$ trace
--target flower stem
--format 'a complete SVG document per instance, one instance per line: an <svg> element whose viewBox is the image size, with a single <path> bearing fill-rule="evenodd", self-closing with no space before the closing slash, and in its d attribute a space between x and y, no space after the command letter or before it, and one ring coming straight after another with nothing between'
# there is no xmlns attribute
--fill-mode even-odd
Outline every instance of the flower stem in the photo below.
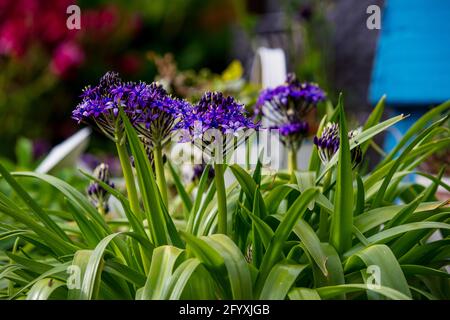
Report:
<svg viewBox="0 0 450 320"><path fill-rule="evenodd" d="M162 199L166 207L167 207L168 203L167 186L164 170L164 165L163 161L162 148L160 144L156 144L154 150L154 161L155 165L156 177L157 184L161 194Z"/></svg>
<svg viewBox="0 0 450 320"><path fill-rule="evenodd" d="M290 149L288 153L288 170L291 176L291 180L295 181L295 172L297 169L297 150L293 149Z"/></svg>
<svg viewBox="0 0 450 320"><path fill-rule="evenodd" d="M320 209L319 224L319 230L318 235L320 240L323 241L327 241L328 237L329 222L328 221L328 213L322 208ZM328 187L331 181L331 177L332 173L330 169L326 174L325 177L323 185L323 191L321 192L325 193L325 191Z"/></svg>
<svg viewBox="0 0 450 320"><path fill-rule="evenodd" d="M224 178L224 164L219 164L214 164L215 176L215 181L217 194L218 212L218 232L223 234L227 234L227 211L226 194Z"/></svg>
<svg viewBox="0 0 450 320"><path fill-rule="evenodd" d="M97 209L98 211L102 217L105 217L106 213L105 209L102 203L101 205L97 206Z"/></svg>
<svg viewBox="0 0 450 320"><path fill-rule="evenodd" d="M116 145L123 173L131 209L140 220L142 220L141 211L140 209L138 196L135 182L130 161L126 148L125 144L121 144L118 142L116 142Z"/></svg>

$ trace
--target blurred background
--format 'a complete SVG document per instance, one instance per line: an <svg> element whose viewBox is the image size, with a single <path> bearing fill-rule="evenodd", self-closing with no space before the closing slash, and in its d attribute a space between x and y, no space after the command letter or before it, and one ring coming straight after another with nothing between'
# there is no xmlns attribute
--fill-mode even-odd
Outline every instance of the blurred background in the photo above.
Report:
<svg viewBox="0 0 450 320"><path fill-rule="evenodd" d="M261 87L251 83L251 70L258 47L281 48L285 51L287 71L295 72L301 80L316 82L327 91L329 98L334 102L338 93L343 90L352 125L365 120L375 103L384 92L383 79L390 78L376 54L381 30L366 28L368 5L378 5L382 10L383 22L385 5L405 1L391 0L323 0L139 0L135 1L67 0L0 0L0 156L11 161L33 161L45 155L51 147L73 134L80 128L70 116L84 86L97 83L99 77L109 70L118 71L125 80L163 81L173 94L195 100L205 89L219 89L235 95L251 108ZM66 27L67 7L76 3L81 9L81 30L70 30ZM89 151L99 157L105 151L103 139L94 135ZM428 106L441 102L432 99L420 101L420 106ZM442 5L434 9L449 8L449 1L435 0ZM24 150L31 151L31 156L24 156ZM427 1L414 0L409 3L423 3ZM419 4L413 12L422 12ZM392 100L393 114L397 102ZM392 13L391 20L396 21L396 16ZM442 96L450 97L448 90ZM409 101L409 106L415 105L415 101ZM421 61L411 60L412 65ZM405 25L399 31L405 31Z"/></svg>

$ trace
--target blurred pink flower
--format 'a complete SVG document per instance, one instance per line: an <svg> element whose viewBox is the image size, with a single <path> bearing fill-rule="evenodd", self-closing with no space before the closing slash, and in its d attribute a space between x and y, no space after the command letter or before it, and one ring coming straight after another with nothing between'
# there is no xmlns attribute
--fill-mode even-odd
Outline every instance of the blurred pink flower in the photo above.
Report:
<svg viewBox="0 0 450 320"><path fill-rule="evenodd" d="M100 43L104 43L105 40L113 42L118 40L122 41L133 35L139 29L142 22L138 16L128 15L115 5L101 5L100 7L83 9L81 16L81 30L69 30L66 25L67 15L66 10L68 6L78 2L74 0L55 0L51 1L35 0L0 0L0 56L4 56L22 59L28 59L26 53L37 47L38 52L50 67L50 71L59 77L66 78L80 65L84 62L86 55ZM125 56L123 60L119 61L127 72L134 73L140 66L140 60L132 56Z"/></svg>
<svg viewBox="0 0 450 320"><path fill-rule="evenodd" d="M43 42L48 45L52 46L56 43L72 37L75 34L66 28L66 20L67 16L65 10L72 0L58 0L50 2L45 2L38 0L0 0L0 54L18 57L22 56L33 43Z"/></svg>
<svg viewBox="0 0 450 320"><path fill-rule="evenodd" d="M107 6L107 7L95 9L85 10L81 17L82 30L86 33L91 37L101 37L113 31L117 26L119 22L119 12L117 7L113 6Z"/></svg>
<svg viewBox="0 0 450 320"><path fill-rule="evenodd" d="M28 34L27 30L23 28L23 23L19 20L10 20L5 22L0 30L0 54L15 56L21 56L26 50L26 43L28 38Z"/></svg>
<svg viewBox="0 0 450 320"><path fill-rule="evenodd" d="M79 45L73 41L68 41L62 43L55 49L50 66L52 72L58 76L63 77L67 76L70 71L74 68L82 64L84 61L85 56L83 51Z"/></svg>

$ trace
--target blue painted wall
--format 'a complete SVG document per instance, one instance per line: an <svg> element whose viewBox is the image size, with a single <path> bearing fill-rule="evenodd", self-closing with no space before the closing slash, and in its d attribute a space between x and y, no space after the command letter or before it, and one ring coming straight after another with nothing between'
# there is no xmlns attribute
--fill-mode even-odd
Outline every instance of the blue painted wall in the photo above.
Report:
<svg viewBox="0 0 450 320"><path fill-rule="evenodd" d="M427 107L431 104L439 103L450 99L450 0L386 0L385 8L382 12L382 19L381 32L373 68L371 84L369 92L369 101L374 105L383 94L387 93L387 102L390 106L413 105Z"/></svg>

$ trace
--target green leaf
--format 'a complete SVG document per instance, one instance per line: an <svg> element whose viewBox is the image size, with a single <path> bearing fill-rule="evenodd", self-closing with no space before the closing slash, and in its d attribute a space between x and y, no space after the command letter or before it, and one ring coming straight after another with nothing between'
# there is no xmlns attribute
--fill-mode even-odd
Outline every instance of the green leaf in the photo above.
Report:
<svg viewBox="0 0 450 320"><path fill-rule="evenodd" d="M266 249L269 247L271 239L273 238L274 234L273 230L260 218L256 215L251 213L249 215L253 223L252 225L256 230L263 244Z"/></svg>
<svg viewBox="0 0 450 320"><path fill-rule="evenodd" d="M309 164L308 171L318 172L320 168L321 162L318 153L317 145L313 144ZM319 124L318 129L316 135L317 136L319 137L322 133L324 127L327 121L327 115L324 115Z"/></svg>
<svg viewBox="0 0 450 320"><path fill-rule="evenodd" d="M424 130L407 146L396 160L385 177L382 184L373 201L371 207L372 209L379 207L384 197L387 188L393 176L394 175L404 159L413 148L425 137L435 128L443 124L448 118L448 116L436 122Z"/></svg>
<svg viewBox="0 0 450 320"><path fill-rule="evenodd" d="M200 193L201 181L200 186L197 192L197 196L195 202L199 201L199 207L195 211L196 205L195 203L189 218L187 229L191 233L199 235L202 234L199 230L201 224L205 222L206 218L205 213L207 209L211 204L216 192L216 187L215 183L211 183L206 193ZM210 217L215 219L215 215L210 209L210 215L214 215L214 217Z"/></svg>
<svg viewBox="0 0 450 320"><path fill-rule="evenodd" d="M409 232L403 235L393 243L390 246L393 251L397 256L401 256L406 253L418 243L423 237L425 241L428 233L429 236L431 230L425 230L428 229L433 229L434 227L437 229L447 230L450 228L450 224L446 223L434 222L435 221L439 221L442 217L442 219L446 219L450 214L450 212L445 212L439 213L426 218L425 221L419 222L414 222L410 223L400 226L395 227L388 230L403 230L412 231L414 232ZM404 227L404 229L400 228Z"/></svg>
<svg viewBox="0 0 450 320"><path fill-rule="evenodd" d="M257 231L256 225L252 225L252 263L257 267L259 267L262 260L263 254L263 246L264 240L260 242L260 232ZM253 216L260 217L262 216L261 212L260 203L264 203L262 197L258 187L255 190L253 206L253 212L250 214ZM246 209L245 207L242 209Z"/></svg>
<svg viewBox="0 0 450 320"><path fill-rule="evenodd" d="M223 296L218 293L218 285L212 277L210 273L204 265L205 264L200 264L195 270L189 278L189 280L186 284L182 295L179 299L186 300L184 299L195 300L213 300ZM176 289L171 290L175 294L168 299L176 299ZM179 286L179 282L177 281L176 285ZM190 261L191 259L186 260Z"/></svg>
<svg viewBox="0 0 450 320"><path fill-rule="evenodd" d="M356 201L354 215L355 217L363 213L365 205L365 191L363 182L359 174L357 172L356 176L357 186Z"/></svg>
<svg viewBox="0 0 450 320"><path fill-rule="evenodd" d="M187 244L187 251L193 255L202 262L211 274L211 275L222 288L225 291L229 290L229 286L228 282L224 277L227 272L224 259L221 255L204 240L205 237L200 238L185 232L181 232L182 237L183 237ZM231 292L226 292L227 295L231 295Z"/></svg>
<svg viewBox="0 0 450 320"><path fill-rule="evenodd" d="M182 183L180 178L172 164L171 161L168 161L169 167L175 186L185 208L187 212L191 211L193 205L189 195L188 194Z"/></svg>
<svg viewBox="0 0 450 320"><path fill-rule="evenodd" d="M376 125L362 132L357 136L355 137L350 145L350 151L357 146L360 145L374 137L376 135L382 132L388 128L394 125L405 118L402 114L398 116L394 117ZM323 170L316 180L316 184L322 179L329 169L330 170L338 161L338 154L335 154L328 163Z"/></svg>
<svg viewBox="0 0 450 320"><path fill-rule="evenodd" d="M42 239L56 254L61 255L69 254L77 250L76 246L64 241L53 232L35 221L30 215L24 212L11 200L2 193L0 191L0 212L1 212L13 218L19 222L25 225L42 238Z"/></svg>
<svg viewBox="0 0 450 320"><path fill-rule="evenodd" d="M168 289L168 293L170 294L167 298L170 300L178 300L181 296L184 291L186 286L193 278L194 272L200 267L201 263L198 259L192 258L185 261L178 267L174 273L171 278L170 288Z"/></svg>
<svg viewBox="0 0 450 320"><path fill-rule="evenodd" d="M275 265L270 272L266 280L263 288L261 293L259 297L260 300L284 300L289 291L294 284L299 275L308 265L290 264L286 262L282 262Z"/></svg>
<svg viewBox="0 0 450 320"><path fill-rule="evenodd" d="M423 193L422 195L418 197L413 201L410 203L393 217L386 226L385 228L388 229L392 227L400 225L406 222L406 221L409 217L417 208L422 201L423 197Z"/></svg>
<svg viewBox="0 0 450 320"><path fill-rule="evenodd" d="M319 268L322 272L324 276L328 276L328 271L326 267L327 255L323 249L320 240L315 232L312 228L307 222L300 218L295 226L294 225L293 231L301 241L301 242L306 250L311 256ZM282 222L283 216L279 215L273 216Z"/></svg>
<svg viewBox="0 0 450 320"><path fill-rule="evenodd" d="M420 222L410 223L394 227L390 229L385 230L367 238L370 244L383 243L388 241L404 233L411 231L425 229L441 229L450 230L450 225L446 223L434 222L430 222L426 221L424 222ZM362 245L358 244L345 253L343 257L347 257L362 249L363 247Z"/></svg>
<svg viewBox="0 0 450 320"><path fill-rule="evenodd" d="M316 185L315 183L316 173L311 171L304 172L300 172L296 171L295 174L298 186L300 192L302 192L309 188L315 187ZM313 210L315 203L315 198L308 206L308 210Z"/></svg>
<svg viewBox="0 0 450 320"><path fill-rule="evenodd" d="M282 184L282 185L277 186L266 194L264 200L267 205L267 210L269 215L271 215L276 214L281 202L289 195L292 190L298 190L297 186L293 185Z"/></svg>
<svg viewBox="0 0 450 320"><path fill-rule="evenodd" d="M24 284L24 286L8 298L13 299L20 295L26 290L34 285L34 284L42 279L49 278L58 278L55 280L61 280L59 281L65 280L65 273L69 265L68 263L64 263L56 266L49 270L41 274L36 278L31 280ZM20 269L15 272L19 273ZM18 279L14 280L15 281Z"/></svg>
<svg viewBox="0 0 450 320"><path fill-rule="evenodd" d="M67 283L51 278L45 278L36 282L31 288L27 294L26 300L48 300L55 291L59 288L64 287Z"/></svg>
<svg viewBox="0 0 450 320"><path fill-rule="evenodd" d="M334 211L331 221L330 234L330 242L336 249L339 253L343 253L351 247L352 241L353 219L353 190L351 157L349 143L347 126L343 107L342 94L339 100L340 115L339 120L340 143L339 152L339 159L337 168L336 189Z"/></svg>
<svg viewBox="0 0 450 320"><path fill-rule="evenodd" d="M99 179L81 170L80 171L82 174L96 182L110 194L120 201L124 210L127 220L131 226L133 231L147 238L148 238L144 228L142 224L133 213L128 200L121 192L114 188L112 188L107 184Z"/></svg>
<svg viewBox="0 0 450 320"><path fill-rule="evenodd" d="M395 156L407 143L414 135L427 125L427 123L442 113L448 112L450 109L450 101L448 101L432 109L424 115L409 128L407 132L403 135L402 139L398 142L391 152L377 165L376 169L390 162Z"/></svg>
<svg viewBox="0 0 450 320"><path fill-rule="evenodd" d="M399 264L391 250L385 245L372 245L354 254L346 261L344 270L349 271L361 268L361 262L367 267L372 266L376 266L380 272L379 277L380 283L377 284L394 289L411 298L411 293L408 284Z"/></svg>
<svg viewBox="0 0 450 320"><path fill-rule="evenodd" d="M107 272L119 277L133 284L137 287L143 287L146 281L146 277L142 273L138 272L131 268L123 264L113 260L106 260L104 266L104 272Z"/></svg>
<svg viewBox="0 0 450 320"><path fill-rule="evenodd" d="M295 201L286 213L284 218L278 227L261 263L260 273L257 280L256 287L256 294L260 293L263 287L265 281L271 269L279 260L282 255L282 247L300 218L306 210L308 205L318 192L317 188L312 188L303 192Z"/></svg>
<svg viewBox="0 0 450 320"><path fill-rule="evenodd" d="M175 270L175 265L183 251L182 250L172 246L162 246L155 249L153 253L152 261L145 285L142 294L141 299L146 300L159 300L164 299L167 297L173 271Z"/></svg>
<svg viewBox="0 0 450 320"><path fill-rule="evenodd" d="M246 196L250 203L254 203L254 193L258 190L256 182L253 179L247 172L238 165L235 164L230 166L230 168L236 178L241 186ZM262 197L261 195L259 202L260 217L263 218L267 215L266 207Z"/></svg>
<svg viewBox="0 0 450 320"><path fill-rule="evenodd" d="M374 287L363 284L345 284L341 285L317 288L316 290L323 299L329 299L342 294L360 291L365 290L369 290L393 300L412 300L409 296L402 293L392 288L386 287L381 286L380 288L376 289Z"/></svg>
<svg viewBox="0 0 450 320"><path fill-rule="evenodd" d="M304 288L293 288L288 294L289 299L292 300L321 300L320 296L317 291L316 289Z"/></svg>
<svg viewBox="0 0 450 320"><path fill-rule="evenodd" d="M134 158L139 187L147 218L153 243L157 246L169 244L182 247L183 245L173 222L164 205L153 174L152 168L143 146L131 124L128 118L124 114L121 109L121 115L125 128L126 135Z"/></svg>
<svg viewBox="0 0 450 320"><path fill-rule="evenodd" d="M20 185L6 169L0 164L0 173L2 176L11 187L33 213L46 227L55 232L56 235L65 241L71 243L70 239L64 232L45 212L34 200Z"/></svg>
<svg viewBox="0 0 450 320"><path fill-rule="evenodd" d="M399 259L399 263L404 264L426 264L433 259L434 255L435 256L444 249L450 247L450 239L443 239L445 240L440 240L428 243L422 245L416 246L409 251L405 254Z"/></svg>
<svg viewBox="0 0 450 320"><path fill-rule="evenodd" d="M442 270L437 270L432 268L419 265L401 265L401 267L405 275L420 275L433 276L442 277L448 279L450 279L450 275L448 272L440 271Z"/></svg>
<svg viewBox="0 0 450 320"><path fill-rule="evenodd" d="M386 95L383 95L371 113L363 127L363 131L365 131L371 128L379 123L382 117L384 111L386 98ZM362 144L361 143L362 154L364 155L366 152L370 144L371 140L367 140L367 141Z"/></svg>
<svg viewBox="0 0 450 320"><path fill-rule="evenodd" d="M66 182L50 175L33 172L17 172L12 174L19 177L28 177L37 179L40 181L44 181L51 185L64 195L70 202L70 203L75 210L73 210L72 215L83 232L88 243L93 246L105 236L111 232L109 227L104 220L104 219L95 208L88 200L86 196L81 193L72 186Z"/></svg>
<svg viewBox="0 0 450 320"><path fill-rule="evenodd" d="M327 271L327 275L325 276L322 271L313 264L313 271L315 287L345 284L344 273L341 260L339 256L334 247L327 243L321 243L321 250L326 257L326 262L325 266ZM344 299L344 296L339 297Z"/></svg>
<svg viewBox="0 0 450 320"><path fill-rule="evenodd" d="M76 299L82 300L86 300L96 299L98 292L101 275L104 263L103 258L106 248L114 239L116 237L123 234L133 238L139 242L147 250L151 252L153 248L150 242L146 239L133 232L119 232L107 236L99 242L95 249L90 254L86 253L83 258L82 265L86 264L80 290L77 293ZM89 255L87 265L85 261Z"/></svg>
<svg viewBox="0 0 450 320"><path fill-rule="evenodd" d="M202 238L207 243L221 255L224 261L227 271L233 299L238 300L252 299L252 281L248 265L243 255L239 249L230 238L221 234L217 234Z"/></svg>
<svg viewBox="0 0 450 320"><path fill-rule="evenodd" d="M326 266L326 262L328 258L326 254L323 250L320 241L318 237L314 231L307 222L302 219L299 219L293 230L295 234L299 237L304 246L307 251L311 256L316 263L319 268L326 277L328 275L328 271Z"/></svg>
<svg viewBox="0 0 450 320"><path fill-rule="evenodd" d="M39 262L32 259L26 258L13 253L5 252L6 256L10 258L13 261L38 274L44 273L51 269L52 269L52 265Z"/></svg>
<svg viewBox="0 0 450 320"><path fill-rule="evenodd" d="M397 215L403 210L410 205L393 205L374 209L366 212L356 217L355 216L354 224L360 231L364 233L378 226L387 222ZM421 203L414 211L414 213L427 212L431 212L438 209L446 204L446 202L427 202L425 203Z"/></svg>
<svg viewBox="0 0 450 320"><path fill-rule="evenodd" d="M207 188L207 185L209 177L209 171L211 166L209 163L205 168L201 176L198 187L197 191L197 195L193 204L193 206L189 217L189 221L192 221L193 219L194 214L199 210L203 197ZM192 229L187 229L190 230Z"/></svg>

